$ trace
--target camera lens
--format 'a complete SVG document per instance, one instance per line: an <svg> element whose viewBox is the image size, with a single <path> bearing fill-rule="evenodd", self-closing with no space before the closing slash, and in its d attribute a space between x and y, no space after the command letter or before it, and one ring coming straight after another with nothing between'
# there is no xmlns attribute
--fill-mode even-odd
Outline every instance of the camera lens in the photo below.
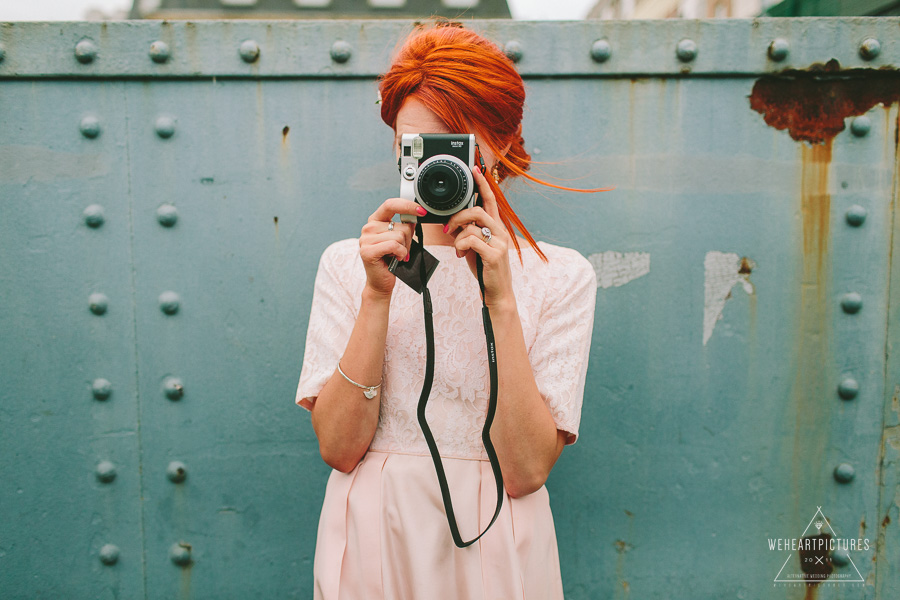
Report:
<svg viewBox="0 0 900 600"><path fill-rule="evenodd" d="M468 187L467 180L461 166L451 160L436 160L423 167L420 171L417 183L417 189L420 200L434 209L439 211L450 210L460 204L467 197Z"/></svg>

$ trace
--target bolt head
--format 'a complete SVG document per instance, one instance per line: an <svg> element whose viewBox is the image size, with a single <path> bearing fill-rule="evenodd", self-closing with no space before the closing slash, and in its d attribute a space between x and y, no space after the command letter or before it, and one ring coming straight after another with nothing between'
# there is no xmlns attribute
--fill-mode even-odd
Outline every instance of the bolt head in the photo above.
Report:
<svg viewBox="0 0 900 600"><path fill-rule="evenodd" d="M331 57L334 62L341 63L346 63L352 57L352 47L348 42L341 40L333 42L330 52Z"/></svg>
<svg viewBox="0 0 900 600"><path fill-rule="evenodd" d="M248 63L252 63L256 61L260 54L260 49L258 44L253 40L246 40L239 46L239 54L244 61Z"/></svg>
<svg viewBox="0 0 900 600"><path fill-rule="evenodd" d="M512 62L517 63L523 58L523 48L521 43L516 40L511 40L504 45L504 52L506 55Z"/></svg>
<svg viewBox="0 0 900 600"><path fill-rule="evenodd" d="M767 54L772 61L779 62L783 61L787 56L789 52L789 42L783 38L776 38L770 43Z"/></svg>
<svg viewBox="0 0 900 600"><path fill-rule="evenodd" d="M676 48L676 54L679 60L683 62L689 62L695 59L698 52L697 44L693 40L685 38L679 41Z"/></svg>
<svg viewBox="0 0 900 600"><path fill-rule="evenodd" d="M866 38L861 44L859 48L859 55L865 60L872 60L877 57L880 53L881 48L880 43L876 38Z"/></svg>
<svg viewBox="0 0 900 600"><path fill-rule="evenodd" d="M611 57L611 47L608 41L603 39L594 42L591 49L591 56L594 61L600 63L606 62Z"/></svg>

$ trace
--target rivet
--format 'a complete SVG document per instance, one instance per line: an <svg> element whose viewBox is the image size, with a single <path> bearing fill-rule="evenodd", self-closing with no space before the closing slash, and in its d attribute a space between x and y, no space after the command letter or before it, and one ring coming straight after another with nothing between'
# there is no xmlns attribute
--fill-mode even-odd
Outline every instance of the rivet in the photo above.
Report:
<svg viewBox="0 0 900 600"><path fill-rule="evenodd" d="M520 42L512 40L505 44L504 48L504 52L509 59L514 63L518 63L521 59L523 55L523 48Z"/></svg>
<svg viewBox="0 0 900 600"><path fill-rule="evenodd" d="M858 204L854 204L847 209L846 216L847 224L857 227L861 226L865 221L867 214L866 208Z"/></svg>
<svg viewBox="0 0 900 600"><path fill-rule="evenodd" d="M841 483L848 483L853 480L855 473L853 466L848 463L840 463L834 470L834 478Z"/></svg>
<svg viewBox="0 0 900 600"><path fill-rule="evenodd" d="M679 41L677 45L676 52L677 58L683 62L690 62L696 57L698 50L696 43L692 40L686 38Z"/></svg>
<svg viewBox="0 0 900 600"><path fill-rule="evenodd" d="M160 39L151 43L149 54L153 61L159 63L165 63L170 57L170 53L168 44Z"/></svg>
<svg viewBox="0 0 900 600"><path fill-rule="evenodd" d="M179 378L173 377L167 377L163 384L165 396L172 401L178 401L184 394L184 387L182 382Z"/></svg>
<svg viewBox="0 0 900 600"><path fill-rule="evenodd" d="M110 544L105 544L100 550L99 555L101 562L106 565L115 565L119 557L120 551L116 545Z"/></svg>
<svg viewBox="0 0 900 600"><path fill-rule="evenodd" d="M97 465L95 473L98 480L105 483L112 482L116 476L116 469L113 463L109 461L102 461Z"/></svg>
<svg viewBox="0 0 900 600"><path fill-rule="evenodd" d="M861 44L859 48L859 55L865 60L871 60L877 57L880 53L880 44L878 40L874 38L866 38Z"/></svg>
<svg viewBox="0 0 900 600"><path fill-rule="evenodd" d="M595 62L602 63L608 60L611 55L611 47L608 41L603 39L594 42L591 49L591 57Z"/></svg>
<svg viewBox="0 0 900 600"><path fill-rule="evenodd" d="M84 137L91 138L96 138L100 133L100 128L99 119L94 116L85 116L80 120L79 128Z"/></svg>
<svg viewBox="0 0 900 600"><path fill-rule="evenodd" d="M871 119L865 115L861 115L854 118L851 123L851 132L857 137L863 137L867 135L871 129Z"/></svg>
<svg viewBox="0 0 900 600"><path fill-rule="evenodd" d="M160 116L155 120L154 128L158 136L165 139L169 138L174 134L175 128L174 118L166 116Z"/></svg>
<svg viewBox="0 0 900 600"><path fill-rule="evenodd" d="M172 315L178 312L179 308L179 297L177 293L173 291L166 291L161 293L158 300L160 308L165 314Z"/></svg>
<svg viewBox="0 0 900 600"><path fill-rule="evenodd" d="M333 43L330 51L330 55L333 61L340 63L345 63L352 57L352 47L347 41L339 40Z"/></svg>
<svg viewBox="0 0 900 600"><path fill-rule="evenodd" d="M838 387L838 393L841 398L845 400L849 400L853 399L857 396L859 389L859 383L854 378L848 377L841 381Z"/></svg>
<svg viewBox="0 0 900 600"><path fill-rule="evenodd" d="M186 477L186 466L181 462L177 461L173 461L169 463L166 471L168 479L176 483L180 483L184 481Z"/></svg>
<svg viewBox="0 0 900 600"><path fill-rule="evenodd" d="M86 225L93 228L97 228L103 225L104 221L104 212L102 206L98 204L92 204L84 208L83 215Z"/></svg>
<svg viewBox="0 0 900 600"><path fill-rule="evenodd" d="M88 39L84 39L77 43L75 49L74 54L77 60L83 64L91 63L95 58L97 54L97 47L94 42Z"/></svg>
<svg viewBox="0 0 900 600"><path fill-rule="evenodd" d="M97 315L102 315L107 311L108 303L108 299L106 295L102 293L94 293L89 296L89 307L92 312Z"/></svg>
<svg viewBox="0 0 900 600"><path fill-rule="evenodd" d="M184 542L180 542L171 546L169 554L172 562L180 566L185 566L191 563L191 545Z"/></svg>
<svg viewBox="0 0 900 600"><path fill-rule="evenodd" d="M862 306L862 300L860 294L855 292L848 292L843 295L841 299L841 306L844 312L852 314L858 312Z"/></svg>
<svg viewBox="0 0 900 600"><path fill-rule="evenodd" d="M176 224L178 216L176 207L170 204L162 204L157 210L157 219L160 224L166 227L171 227Z"/></svg>
<svg viewBox="0 0 900 600"><path fill-rule="evenodd" d="M775 38L770 44L767 51L769 58L774 61L777 62L783 61L787 56L789 52L789 42L783 38Z"/></svg>
<svg viewBox="0 0 900 600"><path fill-rule="evenodd" d="M102 401L106 400L110 397L112 390L111 382L104 378L97 378L92 383L92 393L94 398Z"/></svg>
<svg viewBox="0 0 900 600"><path fill-rule="evenodd" d="M849 555L848 551L842 548L837 548L831 552L831 560L835 565L840 566L846 566L850 561Z"/></svg>
<svg viewBox="0 0 900 600"><path fill-rule="evenodd" d="M241 57L245 62L250 63L254 62L258 59L260 52L259 45L253 40L246 40L239 46L239 53Z"/></svg>

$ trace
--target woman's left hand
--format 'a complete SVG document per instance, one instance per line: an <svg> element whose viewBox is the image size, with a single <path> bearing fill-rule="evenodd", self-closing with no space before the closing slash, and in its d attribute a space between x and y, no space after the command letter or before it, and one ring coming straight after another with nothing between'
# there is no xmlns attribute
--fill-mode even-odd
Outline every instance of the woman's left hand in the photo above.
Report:
<svg viewBox="0 0 900 600"><path fill-rule="evenodd" d="M476 168L473 172L483 207L477 206L463 210L453 215L447 223L447 231L455 237L454 243L458 255L465 258L473 275L477 278L477 268L476 259L479 254L483 263L484 301L489 308L515 305L508 251L510 239L509 235L500 218L496 199L484 175ZM490 244L484 241L481 228L486 225L491 231Z"/></svg>

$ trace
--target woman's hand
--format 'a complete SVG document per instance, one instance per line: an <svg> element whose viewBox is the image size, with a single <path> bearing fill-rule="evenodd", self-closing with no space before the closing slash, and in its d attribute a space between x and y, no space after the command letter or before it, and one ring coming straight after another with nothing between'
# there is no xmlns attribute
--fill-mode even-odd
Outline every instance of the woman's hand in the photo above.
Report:
<svg viewBox="0 0 900 600"><path fill-rule="evenodd" d="M480 169L475 168L473 172L483 206L477 206L460 211L452 216L445 227L445 232L449 232L456 238L454 244L459 255L465 257L473 274L477 278L476 254L480 255L483 263L484 301L489 308L503 306L515 305L508 251L510 237L500 218L495 196ZM484 241L481 229L485 225L491 230L490 244Z"/></svg>
<svg viewBox="0 0 900 600"><path fill-rule="evenodd" d="M408 259L415 224L395 222L393 230L389 230L389 224L395 214L416 214L424 217L427 211L415 202L401 198L389 198L369 217L367 223L363 226L359 240L360 254L367 276L367 285L373 292L390 297L397 277L388 268L383 257L389 259L394 256L401 260Z"/></svg>

